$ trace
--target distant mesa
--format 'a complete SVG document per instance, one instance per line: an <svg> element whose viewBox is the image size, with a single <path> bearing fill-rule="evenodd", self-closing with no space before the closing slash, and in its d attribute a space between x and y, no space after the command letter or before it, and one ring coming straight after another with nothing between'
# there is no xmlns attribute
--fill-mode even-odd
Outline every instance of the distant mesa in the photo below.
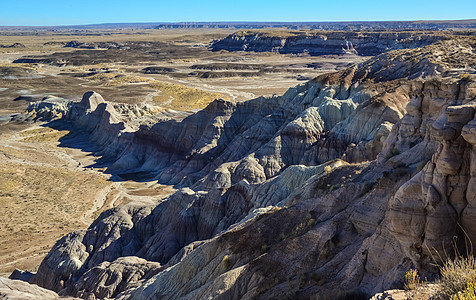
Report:
<svg viewBox="0 0 476 300"><path fill-rule="evenodd" d="M320 30L344 30L351 31L374 30L455 30L476 29L476 19L467 19L465 20L436 20L414 21L365 21L343 22L187 22L165 23L161 22L145 23L112 23L81 25L57 26L0 26L0 30L5 30L7 35L11 35L7 31L17 30L21 29L22 31L29 30L35 31L35 34L42 34L42 32L51 30L60 31L103 29L119 30L120 29L253 29L276 28L292 30L301 30L305 29Z"/></svg>
<svg viewBox="0 0 476 300"><path fill-rule="evenodd" d="M276 28L292 30L312 29L319 30L343 30L350 31L373 30L445 30L472 29L476 29L476 20L470 18L469 20L439 21L373 21L351 22L186 22L158 24L155 28L160 29L204 29L208 28L223 29L253 29Z"/></svg>
<svg viewBox="0 0 476 300"><path fill-rule="evenodd" d="M20 43L15 43L11 45L0 45L0 48L26 48L26 46Z"/></svg>
<svg viewBox="0 0 476 300"><path fill-rule="evenodd" d="M76 48L84 44L85 43L82 43L78 41L72 40L74 41L71 41L65 44L64 47L69 47Z"/></svg>
<svg viewBox="0 0 476 300"><path fill-rule="evenodd" d="M351 54L365 56L371 56L380 54L390 50L422 47L449 38L447 34L440 32L417 33L408 31L378 32L380 31L366 32L338 31L284 31L262 30L251 30L247 31L238 31L220 40L213 42L210 46L211 51L218 51L222 50L235 51L274 52L285 54L299 54L303 53L311 55L338 55ZM466 33L470 35L473 33Z"/></svg>
<svg viewBox="0 0 476 300"><path fill-rule="evenodd" d="M159 67L156 66L152 67L147 67L141 70L145 73L143 74L160 74L176 72L177 70L173 68L167 67Z"/></svg>
<svg viewBox="0 0 476 300"><path fill-rule="evenodd" d="M72 40L64 45L65 48L70 48L91 49L119 49L126 50L131 48L126 45L128 43L107 42L92 42L90 43L80 42L76 40Z"/></svg>
<svg viewBox="0 0 476 300"><path fill-rule="evenodd" d="M42 45L47 46L58 46L63 47L67 44L66 42L54 41L49 41L51 42L46 42Z"/></svg>

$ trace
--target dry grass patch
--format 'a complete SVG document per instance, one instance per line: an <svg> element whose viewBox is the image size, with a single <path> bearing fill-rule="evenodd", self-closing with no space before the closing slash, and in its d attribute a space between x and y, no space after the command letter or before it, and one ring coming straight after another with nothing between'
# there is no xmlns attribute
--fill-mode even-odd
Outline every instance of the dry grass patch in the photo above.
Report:
<svg viewBox="0 0 476 300"><path fill-rule="evenodd" d="M205 107L215 99L224 98L224 94L210 92L188 87L182 85L159 82L154 82L149 86L160 91L159 95L153 97L154 102L162 106L172 108L177 110L200 109Z"/></svg>
<svg viewBox="0 0 476 300"><path fill-rule="evenodd" d="M101 82L105 86L118 86L127 84L142 83L149 83L154 81L150 79L138 76L126 75L114 72L108 73L104 72L102 73L98 73L90 76L84 77L89 80Z"/></svg>
<svg viewBox="0 0 476 300"><path fill-rule="evenodd" d="M115 66L109 63L97 63L99 64L84 65L78 66L73 68L73 69L83 71L88 71L94 69L113 68L111 67Z"/></svg>
<svg viewBox="0 0 476 300"><path fill-rule="evenodd" d="M158 91L159 95L153 97L153 101L160 106L180 110L200 109L205 107L214 100L220 98L225 98L225 96L220 93L210 92L194 88L187 87L183 85L155 81L155 80L138 76L126 75L118 73L99 73L86 77L86 79L101 82L103 86L118 86L130 84L149 84L146 86Z"/></svg>
<svg viewBox="0 0 476 300"><path fill-rule="evenodd" d="M55 155L48 150L55 149L46 143L37 144L44 147L40 149L33 149L29 147L32 144L18 143L18 147L21 144L22 148L9 146L4 146L0 145L0 162L4 158L8 160L22 160L26 162L46 164L58 164L65 161L60 159Z"/></svg>
<svg viewBox="0 0 476 300"><path fill-rule="evenodd" d="M465 294L473 292L476 284L476 259L471 255L467 257L457 256L454 260L448 259L440 268L441 275L440 284L440 290L444 297L448 299L475 299L473 298L464 298Z"/></svg>
<svg viewBox="0 0 476 300"><path fill-rule="evenodd" d="M21 140L25 142L34 143L38 142L40 143L55 142L57 141L71 132L66 130L60 131L50 128L37 128L39 129L34 129L21 132L21 136L27 136Z"/></svg>
<svg viewBox="0 0 476 300"><path fill-rule="evenodd" d="M476 299L476 283L472 282L470 284L469 282L464 290L457 293L451 297L451 300L472 300Z"/></svg>
<svg viewBox="0 0 476 300"><path fill-rule="evenodd" d="M16 163L8 163L0 162L0 171L0 217L0 273L10 272L15 268L35 268L47 252L49 247L59 238L68 232L85 227L81 222L81 216L92 206L97 193L112 184L104 177L90 172L79 172L62 168L41 166L35 166ZM43 250L37 250L44 246ZM30 257L34 254L34 258Z"/></svg>
<svg viewBox="0 0 476 300"><path fill-rule="evenodd" d="M39 66L35 64L25 63L0 63L0 67L16 67L27 68L37 70L40 68Z"/></svg>
<svg viewBox="0 0 476 300"><path fill-rule="evenodd" d="M53 129L46 127L39 127L41 128L29 129L24 130L19 133L22 136L29 136L41 134L46 133L53 131Z"/></svg>
<svg viewBox="0 0 476 300"><path fill-rule="evenodd" d="M117 73L98 73L93 75L85 77L86 79L96 81L109 81L120 75Z"/></svg>
<svg viewBox="0 0 476 300"><path fill-rule="evenodd" d="M114 77L112 80L105 84L107 86L117 86L126 84L143 83L148 83L153 81L153 80L145 78L138 76L122 75L121 75Z"/></svg>
<svg viewBox="0 0 476 300"><path fill-rule="evenodd" d="M428 300L432 299L451 300L471 300L476 299L476 259L471 255L465 257L458 254L454 259L447 259L441 264L437 264L440 272L440 279L433 283L425 281L421 281L417 271L413 269L409 270L405 275L405 279L406 299L415 299Z"/></svg>
<svg viewBox="0 0 476 300"><path fill-rule="evenodd" d="M13 180L4 178L0 182L0 190L4 192L2 193L8 193L16 189L19 185L19 183L14 181Z"/></svg>

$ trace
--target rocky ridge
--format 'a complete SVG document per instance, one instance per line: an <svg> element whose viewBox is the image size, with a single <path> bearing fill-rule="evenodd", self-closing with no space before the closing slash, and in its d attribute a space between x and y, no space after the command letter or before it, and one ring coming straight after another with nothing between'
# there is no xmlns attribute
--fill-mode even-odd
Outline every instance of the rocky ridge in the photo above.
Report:
<svg viewBox="0 0 476 300"><path fill-rule="evenodd" d="M71 233L57 242L30 281L64 295L94 298L113 297L124 299L270 298L275 297L306 298L339 290L369 294L400 285L404 273L410 268L417 268L429 277L434 275L428 249L444 250L458 231L457 222L474 238L471 185L476 87L474 73L475 42L468 37L455 40L438 42L422 48L389 52L337 73L322 75L307 83L291 89L281 97L261 98L239 103L216 100L205 109L180 121L169 120L150 125L141 124L136 132L96 93L87 93L81 102L71 104L60 117L92 132L91 138L110 155L109 171L117 174L147 172L159 181L183 188L156 206L131 204L105 212L86 230ZM32 104L30 113L40 111Z"/></svg>
<svg viewBox="0 0 476 300"><path fill-rule="evenodd" d="M59 299L60 300L60 296L54 292L37 286L36 285L32 285L20 280L13 280L0 277L0 298L5 299L19 300L38 299L49 299L47 300ZM61 298L66 300L71 299L71 300L80 298L74 298L68 297L66 298Z"/></svg>
<svg viewBox="0 0 476 300"><path fill-rule="evenodd" d="M452 38L452 34L437 32L393 31L360 31L356 32L348 31L288 31L284 32L269 30L253 30L251 31L240 31L232 34L220 40L213 42L210 47L214 51L224 50L234 51L276 52L284 54L297 54L306 53L310 55L331 55L354 54L365 56L377 55L390 50L423 47L438 41Z"/></svg>
<svg viewBox="0 0 476 300"><path fill-rule="evenodd" d="M272 28L281 29L285 28L289 30L303 30L307 29L328 30L391 30L443 30L466 29L476 28L476 20L457 20L455 21L393 21L387 22L383 21L345 22L260 22L189 22L157 24L157 29L185 29L216 28L239 29L267 29Z"/></svg>
<svg viewBox="0 0 476 300"><path fill-rule="evenodd" d="M26 48L26 46L20 43L14 43L10 45L1 45L0 43L0 48Z"/></svg>

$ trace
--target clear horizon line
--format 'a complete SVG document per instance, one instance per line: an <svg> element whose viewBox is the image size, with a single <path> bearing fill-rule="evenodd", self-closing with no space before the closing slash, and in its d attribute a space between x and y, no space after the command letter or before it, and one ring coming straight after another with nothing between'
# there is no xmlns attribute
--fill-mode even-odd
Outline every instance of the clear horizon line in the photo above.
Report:
<svg viewBox="0 0 476 300"><path fill-rule="evenodd" d="M216 23L229 24L252 23L264 23L287 24L294 24L317 23L352 23L361 22L365 23L380 22L433 22L431 21L442 22L448 21L455 22L465 22L472 21L476 22L476 19L470 18L472 19L422 19L400 20L344 20L346 21L338 20L331 20L309 21L158 21L136 22L116 22L77 24L46 25L4 25L0 24L0 27L60 27L83 26L111 25L142 24L173 24L194 23L211 24Z"/></svg>

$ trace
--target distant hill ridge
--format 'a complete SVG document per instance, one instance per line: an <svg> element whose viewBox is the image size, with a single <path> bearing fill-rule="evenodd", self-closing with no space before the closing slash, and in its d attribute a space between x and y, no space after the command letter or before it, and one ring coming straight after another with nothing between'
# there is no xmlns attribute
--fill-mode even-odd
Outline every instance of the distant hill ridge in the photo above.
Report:
<svg viewBox="0 0 476 300"><path fill-rule="evenodd" d="M98 24L76 25L52 26L0 26L1 31L22 29L43 30L80 29L159 29L190 29L213 28L236 29L252 29L273 28L302 29L339 30L413 30L417 29L424 30L442 30L465 29L476 29L476 19L468 19L464 20L427 20L405 21L360 21L338 22L162 22L140 23L110 23Z"/></svg>

